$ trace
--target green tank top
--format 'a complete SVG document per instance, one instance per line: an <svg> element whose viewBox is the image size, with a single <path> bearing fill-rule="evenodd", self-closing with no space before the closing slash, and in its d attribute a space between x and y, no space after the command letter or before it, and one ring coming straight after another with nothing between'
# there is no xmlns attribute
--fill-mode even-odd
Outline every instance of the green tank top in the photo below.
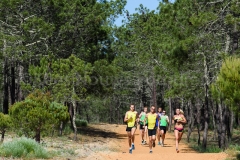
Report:
<svg viewBox="0 0 240 160"><path fill-rule="evenodd" d="M144 123L144 121L146 117L146 113L143 112L141 115L140 120L140 124L143 125ZM147 123L147 119L145 123L146 125Z"/></svg>
<svg viewBox="0 0 240 160"><path fill-rule="evenodd" d="M168 122L167 121L168 116L161 116L160 125L161 126L167 126Z"/></svg>

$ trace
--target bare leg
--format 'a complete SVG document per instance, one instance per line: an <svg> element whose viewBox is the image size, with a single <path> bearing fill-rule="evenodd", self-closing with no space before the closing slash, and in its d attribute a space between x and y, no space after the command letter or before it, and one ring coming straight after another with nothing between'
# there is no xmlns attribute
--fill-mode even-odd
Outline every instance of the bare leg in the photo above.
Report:
<svg viewBox="0 0 240 160"><path fill-rule="evenodd" d="M145 142L147 139L147 126L145 126L144 130L145 128L145 134L144 132L145 136Z"/></svg>
<svg viewBox="0 0 240 160"><path fill-rule="evenodd" d="M156 139L156 135L152 135L152 143L155 143Z"/></svg>
<svg viewBox="0 0 240 160"><path fill-rule="evenodd" d="M183 134L183 132L179 132L178 135L178 144L180 142Z"/></svg>
<svg viewBox="0 0 240 160"><path fill-rule="evenodd" d="M134 143L135 137L135 133L136 129L135 126L134 128L132 128L131 132L132 140L133 145Z"/></svg>
<svg viewBox="0 0 240 160"><path fill-rule="evenodd" d="M165 135L164 130L161 130L162 143L163 146L164 143Z"/></svg>
<svg viewBox="0 0 240 160"><path fill-rule="evenodd" d="M129 145L129 148L131 148L132 141L131 132L127 132Z"/></svg>
<svg viewBox="0 0 240 160"><path fill-rule="evenodd" d="M144 139L144 129L140 129L141 141L145 140Z"/></svg>
<svg viewBox="0 0 240 160"><path fill-rule="evenodd" d="M179 139L178 137L179 133L178 135L179 131L178 130L174 130L175 137L176 147L177 153L178 151L178 141Z"/></svg>
<svg viewBox="0 0 240 160"><path fill-rule="evenodd" d="M157 138L159 145L160 143L160 136L161 134L160 129L157 129Z"/></svg>
<svg viewBox="0 0 240 160"><path fill-rule="evenodd" d="M151 152L152 149L152 136L149 136L149 148Z"/></svg>

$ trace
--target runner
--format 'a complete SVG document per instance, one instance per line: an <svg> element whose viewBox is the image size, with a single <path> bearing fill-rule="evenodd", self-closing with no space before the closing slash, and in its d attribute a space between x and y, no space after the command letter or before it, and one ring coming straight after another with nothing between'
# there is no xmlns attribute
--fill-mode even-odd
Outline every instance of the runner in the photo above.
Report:
<svg viewBox="0 0 240 160"><path fill-rule="evenodd" d="M152 153L152 147L155 147L156 133L156 119L158 119L158 115L155 112L155 106L151 106L150 111L151 112L146 115L146 119L148 122L148 129L149 143L150 153Z"/></svg>
<svg viewBox="0 0 240 160"><path fill-rule="evenodd" d="M127 111L125 115L124 122L127 122L127 127L126 129L128 137L129 144L130 150L129 148L129 153L132 153L132 149L133 150L135 149L134 140L135 136L134 136L137 126L136 121L137 123L139 119L137 118L138 116L137 111L136 113L135 108L133 104L131 104L130 107L130 111Z"/></svg>
<svg viewBox="0 0 240 160"><path fill-rule="evenodd" d="M167 127L169 123L169 118L166 114L166 111L163 110L162 114L160 118L159 123L161 133L162 141L161 143L163 148L164 145L164 141L167 128Z"/></svg>
<svg viewBox="0 0 240 160"><path fill-rule="evenodd" d="M160 132L159 124L158 120L159 119L160 119L160 118L162 114L162 108L160 107L159 106L158 111L157 115L158 113L158 119L156 121L157 134L158 144L159 145L161 145L160 139L161 135L161 130Z"/></svg>
<svg viewBox="0 0 240 160"><path fill-rule="evenodd" d="M144 108L139 116L140 120L140 134L141 136L142 144L146 144L147 136L147 121L145 120L148 108L147 110L147 107L144 107ZM144 135L145 137L145 142L144 139Z"/></svg>
<svg viewBox="0 0 240 160"><path fill-rule="evenodd" d="M183 111L179 109L176 109L176 115L173 116L173 123L175 123L174 131L176 143L176 152L179 153L178 145L179 145L180 140L181 140L184 128L184 126L182 125L186 124L187 120L186 122L186 119L183 114Z"/></svg>

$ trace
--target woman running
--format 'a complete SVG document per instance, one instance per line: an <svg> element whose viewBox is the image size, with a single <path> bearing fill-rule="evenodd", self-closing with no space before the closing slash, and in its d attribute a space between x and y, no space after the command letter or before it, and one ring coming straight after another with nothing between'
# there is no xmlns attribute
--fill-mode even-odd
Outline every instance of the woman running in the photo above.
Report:
<svg viewBox="0 0 240 160"><path fill-rule="evenodd" d="M140 115L139 114L140 122L140 132L142 144L146 144L147 136L147 123L148 125L146 118L148 108L146 107L144 107L144 108ZM145 141L144 139L145 137Z"/></svg>
<svg viewBox="0 0 240 160"><path fill-rule="evenodd" d="M175 139L176 137L175 141L176 139L176 152L179 153L179 151L178 146L180 141L182 137L184 127L183 125L187 123L185 122L187 122L182 110L178 109L176 109L176 115L173 116L173 120L175 124L174 129Z"/></svg>
<svg viewBox="0 0 240 160"><path fill-rule="evenodd" d="M157 126L161 126L160 127L161 134L162 140L161 144L163 148L164 144L164 141L167 128L167 127L169 123L169 118L166 114L166 113L165 109L162 113L162 114L159 121L159 125Z"/></svg>

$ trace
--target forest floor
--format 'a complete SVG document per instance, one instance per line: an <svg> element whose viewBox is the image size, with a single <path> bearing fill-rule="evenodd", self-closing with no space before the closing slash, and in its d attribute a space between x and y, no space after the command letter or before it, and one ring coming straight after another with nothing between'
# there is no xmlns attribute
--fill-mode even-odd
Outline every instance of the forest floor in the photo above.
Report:
<svg viewBox="0 0 240 160"><path fill-rule="evenodd" d="M211 160L225 160L228 154L224 153L198 153L191 148L191 147L184 143L184 140L180 142L180 153L176 153L175 148L175 142L173 133L167 133L165 142L165 146L163 147L157 145L153 150L152 154L149 153L148 145L141 145L139 130L139 128L136 132L135 149L132 154L128 154L129 148L127 142L127 138L125 130L125 125L98 124L99 125L91 125L85 128L80 128L80 133L78 136L78 141L69 143L69 150L70 148L74 151L74 155L69 155L67 159L75 160L79 159L90 160L125 160L129 159L134 160L146 160L149 158L153 159L157 159L160 157L167 160L174 160L178 159L191 160L202 160L206 159ZM56 157L52 159L62 159L64 158ZM68 146L65 142L64 147ZM73 137L69 137L70 140ZM76 143L75 145L72 143Z"/></svg>
<svg viewBox="0 0 240 160"><path fill-rule="evenodd" d="M184 159L185 160L225 160L228 156L225 152L217 153L199 153L193 150L190 146L185 143L186 139L186 134L184 134L184 139L180 143L179 150L180 148L180 153L176 153L175 148L175 142L173 132L166 134L165 145L166 146L162 147L157 145L153 150L152 154L149 153L149 149L148 145L141 145L139 130L138 128L135 135L135 149L132 154L128 154L129 150L126 133L125 129L127 129L125 125L102 124L98 124L94 125L92 124L86 127L79 128L78 140L73 142L73 133L68 136L56 137L47 137L43 138L41 143L50 151L55 151L55 156L52 160L113 160L125 160L129 159L134 160L146 160L149 158L153 159L157 159L162 158L168 160Z"/></svg>

